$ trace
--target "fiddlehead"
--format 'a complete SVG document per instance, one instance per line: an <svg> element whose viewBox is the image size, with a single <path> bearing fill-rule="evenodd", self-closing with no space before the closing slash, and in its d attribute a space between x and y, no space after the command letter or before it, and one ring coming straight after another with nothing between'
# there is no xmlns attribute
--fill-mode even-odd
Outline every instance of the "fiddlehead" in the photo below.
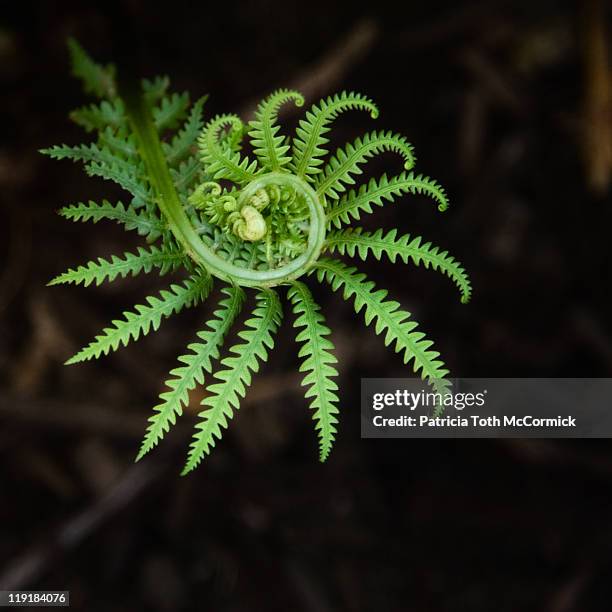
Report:
<svg viewBox="0 0 612 612"><path fill-rule="evenodd" d="M71 117L89 132L98 133L96 142L78 146L56 146L42 151L53 158L82 162L87 173L115 182L131 195L124 203L91 202L62 207L59 214L74 221L114 220L147 239L148 247L77 266L56 277L50 284L98 284L155 270L164 275L182 268L188 277L124 313L67 363L74 363L102 356L158 328L164 318L207 300L215 278L225 283L219 308L173 371L150 420L138 459L156 445L181 414L195 385L209 383L185 468L189 472L212 450L245 395L252 376L267 358L282 317L281 294L274 288L285 284L294 315L305 393L313 410L321 461L327 459L336 434L340 404L331 331L304 280L313 277L342 292L378 335L439 392L450 386L444 363L411 316L362 274L335 259L321 258L321 253L410 262L443 271L456 283L466 303L472 288L463 267L450 255L417 236L398 236L397 230L369 232L349 226L363 214L406 193L429 195L443 212L449 206L445 190L432 179L409 172L370 181L350 190L368 158L388 150L400 154L408 171L415 163L412 147L403 136L387 131L374 131L342 147L325 163L332 121L341 113L356 108L378 117L377 105L361 94L343 92L315 103L299 122L293 139L280 133L277 113L288 101L301 108L305 98L298 92L281 88L262 100L247 127L237 115L223 113L206 122L202 119L206 96L190 106L188 94L168 94L169 82L164 76L143 83L140 93L117 87L114 67L97 65L74 40L70 45L74 74L83 80L86 89L102 100L73 112ZM241 287L256 288L257 303L226 358L220 359L224 343L247 297ZM251 146L253 159L242 153L245 137Z"/></svg>

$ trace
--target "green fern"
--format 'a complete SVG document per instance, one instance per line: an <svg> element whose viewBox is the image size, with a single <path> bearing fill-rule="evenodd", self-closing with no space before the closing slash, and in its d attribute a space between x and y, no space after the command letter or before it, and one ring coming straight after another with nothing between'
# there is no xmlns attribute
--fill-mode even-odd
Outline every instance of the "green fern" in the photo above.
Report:
<svg viewBox="0 0 612 612"><path fill-rule="evenodd" d="M293 311L298 317L293 326L305 328L296 336L296 342L305 342L299 352L298 357L305 358L300 368L300 372L307 372L301 385L310 387L304 397L313 397L310 407L315 410L313 417L317 423L316 428L319 432L320 460L325 461L329 455L335 437L338 411L337 404L339 400L335 392L339 388L333 380L338 374L333 365L338 361L331 352L333 345L327 337L331 332L324 324L324 318L306 285L297 281L289 288L289 297L293 305Z"/></svg>
<svg viewBox="0 0 612 612"><path fill-rule="evenodd" d="M342 92L326 99L315 105L306 114L306 119L300 120L293 143L293 161L291 165L292 170L299 176L306 178L322 171L319 167L324 164L322 157L328 152L324 145L330 141L323 135L330 131L330 123L341 113L347 110L354 109L369 111L372 118L378 118L378 109L374 103L366 97L360 94Z"/></svg>
<svg viewBox="0 0 612 612"><path fill-rule="evenodd" d="M335 292L342 287L344 300L353 298L356 313L362 311L366 324L374 322L376 334L385 333L384 341L386 346L394 344L396 352L403 352L404 363L413 362L414 372L433 382L446 377L448 372L439 358L439 353L429 350L432 344L421 331L416 331L417 323L410 320L411 313L401 310L398 302L386 300L387 291L383 289L375 290L375 284L367 279L365 275L339 261L320 259L315 268L318 280L328 282Z"/></svg>
<svg viewBox="0 0 612 612"><path fill-rule="evenodd" d="M452 256L429 243L423 243L421 236L412 237L408 234L397 238L397 230L390 230L385 236L381 228L373 233L365 232L359 228L340 231L330 232L326 240L326 249L331 253L335 251L353 257L357 254L364 262L371 252L378 261L385 254L393 264L398 257L406 264L410 260L416 265L423 264L426 268L431 267L444 273L454 282L460 291L462 303L467 303L470 299L472 290L470 281L463 267Z"/></svg>
<svg viewBox="0 0 612 612"><path fill-rule="evenodd" d="M327 218L330 226L334 226L338 228L351 223L352 220L360 220L361 212L372 213L372 205L383 206L385 201L392 202L396 197L405 193L429 195L437 204L440 211L445 211L449 204L445 190L434 181L421 175L415 176L412 172L408 174L404 173L390 179L384 174L379 180L371 179L367 185L362 185L357 191L353 190L350 191L328 207Z"/></svg>
<svg viewBox="0 0 612 612"><path fill-rule="evenodd" d="M368 232L349 226L363 214L407 194L430 196L442 211L449 207L446 192L436 181L411 171L355 185L370 157L389 151L399 153L407 171L415 164L413 149L404 137L387 130L372 131L328 155L330 124L342 113L356 108L378 117L378 108L368 97L345 91L315 103L305 114L292 137L282 134L278 116L281 106L290 102L300 108L305 100L297 90L279 89L262 100L248 126L237 115L223 114L207 120L203 117L206 96L191 104L188 93L172 93L167 76L142 81L140 94L122 92L117 86L114 67L97 65L74 40L69 43L74 73L98 100L73 112L70 117L94 136L91 143L47 147L42 152L52 158L82 162L87 174L113 181L132 196L127 203L89 202L61 207L59 214L72 221L114 221L146 238L147 246L106 259L99 258L64 272L48 283L92 285L155 271L162 275L183 271L187 278L150 297L108 327L66 363L74 363L99 357L159 328L163 319L206 300L214 281L221 282L223 295L213 315L172 371L150 418L137 459L155 447L181 416L193 389L202 385L206 391L183 473L191 471L211 452L245 396L252 377L267 359L282 317L281 301L274 288L286 285L295 320L305 395L310 402L322 462L328 457L337 433L339 410L336 363L329 329L304 280L313 275L354 303L355 310L417 373L441 393L449 388L448 371L429 341L408 313L356 269L320 254L401 261L439 270L454 281L466 303L471 295L471 284L462 266L449 254L421 238L398 234L397 230ZM221 359L225 340L232 331L246 297L242 287L256 290L256 305L226 357ZM243 153L243 143L250 142L253 160Z"/></svg>
<svg viewBox="0 0 612 612"><path fill-rule="evenodd" d="M68 360L66 364L72 364L98 357L118 349L120 345L126 346L132 340L136 340L142 335L147 335L151 330L156 331L159 327L162 319L179 312L184 308L188 308L204 300L213 285L210 278L206 273L201 276L187 281L180 285L171 285L170 290L162 290L159 297L152 296L147 298L145 305L136 305L135 312L129 311L123 312L124 319L112 321L112 327L106 328L88 345Z"/></svg>
<svg viewBox="0 0 612 612"><path fill-rule="evenodd" d="M261 363L267 360L268 352L274 345L273 335L279 326L282 315L280 301L276 292L270 289L260 290L257 296L258 303L252 318L245 323L245 329L237 334L244 342L234 346L229 350L233 355L222 360L223 369L216 373L215 378L219 381L207 387L210 394L202 400L202 405L208 407L200 413L201 422L196 425L197 432L191 445L186 465L183 474L193 470L215 445L215 439L221 439L222 429L228 427L228 420L232 418L251 381L251 372L257 373Z"/></svg>
<svg viewBox="0 0 612 612"><path fill-rule="evenodd" d="M159 218L146 211L136 210L130 206L126 207L123 203L112 204L105 200L100 205L90 200L87 204L81 203L61 208L57 213L65 218L74 221L91 221L95 223L103 219L115 221L124 225L125 229L137 231L140 235L148 237L152 240L159 237L165 226Z"/></svg>
<svg viewBox="0 0 612 612"><path fill-rule="evenodd" d="M141 458L157 444L182 413L183 406L187 404L189 391L193 390L197 384L204 385L204 374L212 372L212 363L217 360L224 340L241 310L244 299L244 293L239 287L229 287L222 289L227 297L219 303L220 308L215 313L215 318L207 322L209 329L198 333L199 342L192 343L187 348L192 352L178 359L183 365L169 372L173 377L165 383L171 389L159 395L162 402L154 408L155 413L149 419L150 423L137 458Z"/></svg>
<svg viewBox="0 0 612 612"><path fill-rule="evenodd" d="M277 124L277 116L279 108L292 99L298 108L304 105L304 97L297 92L285 89L281 89L274 92L258 105L255 115L255 119L249 123L250 127L249 134L254 151L261 165L271 171L277 171L288 164L291 160L291 156L285 155L290 148L282 135L278 135L280 128Z"/></svg>
<svg viewBox="0 0 612 612"><path fill-rule="evenodd" d="M67 271L51 280L47 285L51 286L61 284L82 284L87 287L93 283L99 285L106 281L111 282L118 277L135 276L143 272L148 274L154 268L158 268L160 275L164 275L171 271L175 271L181 264L185 266L188 261L183 253L179 251L162 250L155 246L151 246L148 250L141 247L137 247L137 253L124 253L123 259L113 254L110 261L100 258L96 261L91 261L86 264Z"/></svg>

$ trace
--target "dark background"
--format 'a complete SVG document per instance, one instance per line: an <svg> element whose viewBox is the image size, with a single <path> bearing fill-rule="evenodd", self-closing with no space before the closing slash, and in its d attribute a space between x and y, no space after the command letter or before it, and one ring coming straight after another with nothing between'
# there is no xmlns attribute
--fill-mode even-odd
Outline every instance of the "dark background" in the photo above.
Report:
<svg viewBox="0 0 612 612"><path fill-rule="evenodd" d="M596 2L421 2L350 4L323 2L168 3L164 6L133 0L105 7L79 2L14 3L0 24L1 136L0 149L0 581L1 588L70 589L75 611L273 610L550 611L610 611L612 560L612 450L608 441L500 440L360 440L358 400L360 376L405 376L403 364L338 296L316 286L340 359L341 425L329 462L319 465L311 419L301 392L289 311L272 355L213 455L191 477L179 477L201 392L195 392L189 410L158 450L140 464L132 465L150 411L175 360L210 313L208 306L169 319L160 331L101 361L64 368L62 362L114 317L166 284L152 274L95 288L46 288L44 283L70 265L135 248L138 238L111 224L71 224L53 214L60 205L120 195L113 185L87 178L78 166L45 159L36 152L45 145L82 142L84 134L67 120L68 111L86 101L69 74L65 38L74 34L96 58L143 76L168 73L176 89L211 94L206 113L237 111L247 116L258 99L279 86L298 86L312 101L342 88L368 93L383 111L375 126L362 112L343 115L332 132L338 144L376 127L405 133L417 148L417 169L441 181L452 198L451 209L442 215L426 199L408 196L365 217L364 224L419 234L451 251L469 270L475 288L472 303L462 306L449 279L429 270L373 262L359 265L414 313L455 376L610 376L612 365L610 309L611 142L610 73L602 25L610 25L610 8ZM367 166L372 175L399 170L397 159L389 155Z"/></svg>

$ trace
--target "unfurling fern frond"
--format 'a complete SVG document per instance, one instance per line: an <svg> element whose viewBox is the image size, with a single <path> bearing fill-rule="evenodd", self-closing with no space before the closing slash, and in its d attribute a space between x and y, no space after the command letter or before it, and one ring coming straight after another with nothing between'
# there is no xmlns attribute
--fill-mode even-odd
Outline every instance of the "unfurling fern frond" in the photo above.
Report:
<svg viewBox="0 0 612 612"><path fill-rule="evenodd" d="M378 118L378 108L370 99L360 94L343 92L320 101L318 105L314 105L306 113L306 118L299 121L293 143L293 160L290 166L296 175L311 181L311 176L321 172L320 167L327 152L326 144L330 141L323 135L330 131L330 123L342 112L352 109L369 111L372 118Z"/></svg>
<svg viewBox="0 0 612 612"><path fill-rule="evenodd" d="M91 221L95 223L103 219L110 220L123 224L126 230L135 230L140 236L147 236L152 239L158 237L164 229L164 223L150 212L142 210L137 211L125 206L120 202L113 204L105 200L100 205L92 201L63 207L58 212L62 217L74 221Z"/></svg>
<svg viewBox="0 0 612 612"><path fill-rule="evenodd" d="M151 245L148 250L139 246L136 253L125 252L123 258L112 255L110 261L100 258L96 261L91 261L86 264L67 271L51 280L47 285L51 286L61 284L82 284L87 287L93 283L99 285L106 281L111 282L118 277L135 276L141 273L150 273L154 268L158 268L160 276L175 270L181 265L186 265L186 256L179 250L163 250Z"/></svg>
<svg viewBox="0 0 612 612"><path fill-rule="evenodd" d="M98 100L71 113L73 120L95 135L91 143L49 147L42 152L53 158L83 162L86 173L113 181L133 197L125 203L80 203L62 208L58 213L73 221L113 220L144 237L148 246L78 265L53 279L49 284L95 284L154 271L164 274L182 268L188 279L159 292L116 320L66 363L74 363L98 357L158 328L164 318L203 301L211 292L213 278L222 283L224 295L210 320L172 370L148 423L138 460L159 443L183 411L195 386L204 384L202 406L183 473L191 471L211 452L238 408L253 375L267 359L283 313L275 287L286 286L293 313L305 397L310 403L322 461L327 459L335 439L339 412L336 361L326 321L303 279L314 273L344 295L385 340L438 392L444 393L450 384L445 366L410 316L362 274L338 260L321 258L323 253L412 262L443 271L458 285L465 303L472 289L463 267L447 253L417 237L390 232L341 229L364 214L404 194L426 194L444 211L448 205L446 193L436 181L410 171L352 188L367 159L387 151L399 153L407 170L415 164L412 147L404 137L388 131L371 132L336 150L327 161L331 123L345 110L362 110L377 118L377 105L361 94L343 92L316 102L299 122L293 137L283 134L278 114L283 104L304 105L304 96L296 91L281 88L262 100L248 126L235 114L203 118L205 96L190 105L188 93L171 93L167 76L141 81L140 93L115 76L114 67L96 64L75 41L69 42L74 73ZM220 360L222 348L246 300L243 287L256 291L256 306L225 359ZM241 151L249 141L253 152L250 158Z"/></svg>
<svg viewBox="0 0 612 612"><path fill-rule="evenodd" d="M403 173L390 179L384 174L379 180L371 179L367 185L362 185L357 191L351 190L334 203L329 206L326 214L330 226L339 228L353 220L359 220L362 212L371 213L373 205L382 207L385 201L391 202L398 196L405 193L429 195L437 204L440 211L447 210L449 203L445 190L435 181L427 177L410 172L409 174Z"/></svg>
<svg viewBox="0 0 612 612"><path fill-rule="evenodd" d="M385 299L388 292L382 289L375 290L375 284L363 274L339 261L328 259L320 259L316 266L317 277L320 282L324 280L336 291L342 287L344 299L353 298L357 314L362 310L367 326L374 322L376 334L385 333L384 340L386 347L393 343L396 352L402 352L405 364L413 361L414 372L431 381L445 378L448 374L442 361L438 359L439 353L430 349L432 342L426 339L422 332L416 331L417 323L410 320L410 313L401 309L398 302Z"/></svg>
<svg viewBox="0 0 612 612"><path fill-rule="evenodd" d="M257 161L250 161L246 156L243 160L239 153L227 147L223 147L221 141L221 133L225 128L230 127L230 133L243 133L243 122L235 115L226 114L217 116L206 125L198 140L202 162L206 165L209 173L215 179L224 179L236 182L243 185L253 180L257 171Z"/></svg>
<svg viewBox="0 0 612 612"><path fill-rule="evenodd" d="M304 105L304 97L299 92L285 89L281 89L274 92L260 103L257 108L254 121L249 122L250 129L248 133L255 153L261 165L272 171L277 171L290 162L291 156L285 155L290 148L289 144L284 144L285 138L278 134L280 127L277 123L277 115L281 106L292 99L298 108Z"/></svg>
<svg viewBox="0 0 612 612"><path fill-rule="evenodd" d="M134 306L135 312L127 311L123 313L124 319L114 320L112 327L106 328L90 344L68 360L65 364L72 364L91 359L118 349L120 345L126 346L131 339L136 340L142 335L148 334L150 330L157 330L163 318L167 317L204 300L207 296L212 286L212 282L209 274L203 274L198 277L190 279L179 285L171 285L170 290L162 290L159 297L151 296L146 299L147 304Z"/></svg>
<svg viewBox="0 0 612 612"><path fill-rule="evenodd" d="M238 287L233 286L222 289L226 297L219 304L219 309L214 312L215 317L206 323L209 328L196 334L200 340L186 347L192 352L178 358L182 365L170 371L172 377L165 384L171 390L163 392L160 396L161 403L154 407L154 413L149 419L150 423L137 458L138 461L159 442L182 413L183 407L187 404L189 391L193 390L197 384L204 385L204 373L211 373L213 361L218 360L221 347L227 334L241 310L244 300L244 292Z"/></svg>
<svg viewBox="0 0 612 612"><path fill-rule="evenodd" d="M338 199L339 193L346 190L346 185L351 185L355 183L351 175L363 174L360 165L372 157L385 151L392 151L402 156L404 160L404 168L408 170L413 167L415 160L413 153L413 147L407 141L405 137L390 132L378 132L374 131L337 150L323 170L322 174L317 176L315 180L315 190L321 195L325 194L329 198L333 200Z"/></svg>
<svg viewBox="0 0 612 612"><path fill-rule="evenodd" d="M338 363L332 352L334 346L327 337L331 332L325 325L325 321L307 286L300 282L295 282L289 289L288 296L293 304L293 312L298 316L293 326L303 328L297 335L296 342L304 342L297 356L304 359L299 372L307 372L301 385L310 387L304 397L312 399L310 406L315 411L313 415L319 435L320 460L325 461L330 453L336 432L338 408L337 383L333 380L338 374L332 364Z"/></svg>
<svg viewBox="0 0 612 612"><path fill-rule="evenodd" d="M257 373L261 362L267 361L268 351L274 344L273 335L278 328L282 315L280 301L276 292L270 289L262 289L257 296L257 304L252 317L246 321L244 330L238 333L243 342L234 346L230 350L233 355L222 360L223 369L215 374L215 379L219 381L207 387L210 394L202 400L202 405L207 407L199 415L201 420L196 426L197 431L192 442L183 474L193 470L210 451L222 434L222 429L227 428L228 420L232 418L251 381L251 373Z"/></svg>
<svg viewBox="0 0 612 612"><path fill-rule="evenodd" d="M115 67L112 65L102 66L94 62L90 56L85 51L75 39L69 37L68 42L68 46L71 58L72 70L73 75L78 78L83 82L83 88L86 93L91 93L100 98L112 98L116 96L117 92L115 77Z"/></svg>
<svg viewBox="0 0 612 612"><path fill-rule="evenodd" d="M431 267L444 273L455 283L462 295L461 302L467 304L471 295L471 283L462 265L446 252L428 242L423 243L421 236L412 237L408 234L397 238L397 229L390 230L385 236L382 229L377 230L373 233L365 232L360 228L330 232L326 239L326 249L331 253L336 251L342 255L347 254L353 258L356 253L364 262L371 252L378 261L385 254L393 264L398 256L406 264L410 259L416 265L422 264L427 268Z"/></svg>

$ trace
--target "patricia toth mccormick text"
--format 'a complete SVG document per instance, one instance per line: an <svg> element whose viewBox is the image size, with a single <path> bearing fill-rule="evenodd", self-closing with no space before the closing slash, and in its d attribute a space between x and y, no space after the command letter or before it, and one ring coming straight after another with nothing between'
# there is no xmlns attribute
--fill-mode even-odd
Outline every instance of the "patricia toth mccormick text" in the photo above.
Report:
<svg viewBox="0 0 612 612"><path fill-rule="evenodd" d="M547 438L570 437L612 437L612 414L606 408L612 400L612 379L454 379L445 393L431 387L419 379L379 378L364 378L361 382L361 431L363 437L384 438L443 437L534 437Z"/></svg>

